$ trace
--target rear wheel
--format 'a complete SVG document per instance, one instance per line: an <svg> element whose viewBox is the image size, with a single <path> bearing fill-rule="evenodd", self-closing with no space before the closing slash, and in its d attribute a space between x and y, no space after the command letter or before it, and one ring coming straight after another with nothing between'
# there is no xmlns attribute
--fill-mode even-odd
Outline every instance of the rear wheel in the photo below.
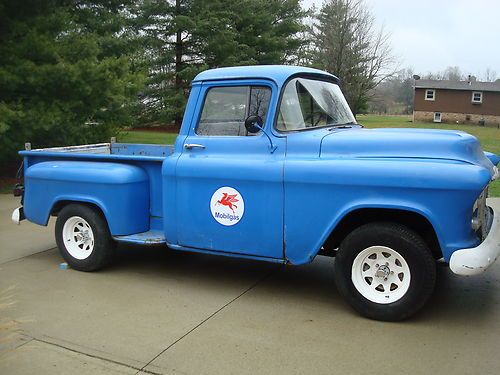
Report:
<svg viewBox="0 0 500 375"><path fill-rule="evenodd" d="M115 244L110 234L106 220L100 211L95 208L81 204L70 204L62 209L58 215L55 228L55 234L57 245L62 256L69 265L73 268L82 271L95 271L109 264L113 257Z"/></svg>
<svg viewBox="0 0 500 375"><path fill-rule="evenodd" d="M420 236L408 228L399 224L382 222L368 224L358 228L348 235L342 243L335 261L335 280L339 291L352 307L366 317L378 320L393 321L401 320L409 317L422 308L434 289L436 274L436 265L430 250Z"/></svg>

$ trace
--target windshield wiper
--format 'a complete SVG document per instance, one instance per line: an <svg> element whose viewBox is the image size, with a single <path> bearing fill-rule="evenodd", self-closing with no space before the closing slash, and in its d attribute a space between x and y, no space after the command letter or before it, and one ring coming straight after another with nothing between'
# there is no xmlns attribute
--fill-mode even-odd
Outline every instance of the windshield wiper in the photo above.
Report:
<svg viewBox="0 0 500 375"><path fill-rule="evenodd" d="M362 125L354 121L349 122L340 124L329 124L326 126L330 126L332 127L328 130L338 129L342 129L351 128L354 126L352 125L357 125L361 127L363 127Z"/></svg>

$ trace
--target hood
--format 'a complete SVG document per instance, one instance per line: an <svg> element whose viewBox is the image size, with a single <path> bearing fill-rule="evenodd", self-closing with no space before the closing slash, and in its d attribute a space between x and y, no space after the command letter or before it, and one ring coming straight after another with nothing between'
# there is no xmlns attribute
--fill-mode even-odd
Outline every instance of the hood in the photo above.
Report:
<svg viewBox="0 0 500 375"><path fill-rule="evenodd" d="M367 159L371 158L382 159L386 158L411 159L428 159L464 162L485 167L493 174L494 170L492 162L485 155L478 140L470 134L460 131L425 129L406 129L384 128L382 129L355 129L334 131L322 138L320 157L359 158Z"/></svg>

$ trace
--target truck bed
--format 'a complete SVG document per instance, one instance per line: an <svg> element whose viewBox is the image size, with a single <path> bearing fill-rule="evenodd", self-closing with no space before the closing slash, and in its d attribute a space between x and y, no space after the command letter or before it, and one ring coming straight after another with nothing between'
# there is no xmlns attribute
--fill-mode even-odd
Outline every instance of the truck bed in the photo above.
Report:
<svg viewBox="0 0 500 375"><path fill-rule="evenodd" d="M166 157L172 154L173 150L173 145L167 145L140 144L120 143L112 143L104 143L83 145L62 147L45 148L22 151L19 153L24 156L42 156L69 157L80 156L86 158L142 160L156 160L161 161Z"/></svg>
<svg viewBox="0 0 500 375"><path fill-rule="evenodd" d="M25 210L26 219L45 226L60 201L80 201L92 203L101 209L106 216L112 235L117 241L152 244L165 242L163 227L163 190L162 169L163 161L173 153L173 145L132 144L111 142L107 143L36 149L31 150L28 143L26 150L19 152L24 158L25 193L26 205L29 209ZM43 195L45 200L37 199Z"/></svg>

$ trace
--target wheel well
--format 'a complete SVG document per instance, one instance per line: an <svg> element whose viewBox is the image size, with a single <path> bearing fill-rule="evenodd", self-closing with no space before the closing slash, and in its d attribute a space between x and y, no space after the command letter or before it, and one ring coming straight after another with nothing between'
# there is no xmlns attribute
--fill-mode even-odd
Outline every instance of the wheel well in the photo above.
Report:
<svg viewBox="0 0 500 375"><path fill-rule="evenodd" d="M380 221L386 221L398 223L406 226L414 231L421 236L426 243L436 259L442 258L442 254L438 239L432 224L423 216L415 212L395 209L364 208L353 211L346 215L337 225L325 242L322 250L319 254L334 256L334 249L338 248L345 237L355 229L365 224Z"/></svg>
<svg viewBox="0 0 500 375"><path fill-rule="evenodd" d="M58 216L59 212L66 206L70 204L78 204L83 205L94 208L95 209L104 216L105 216L101 208L97 205L93 203L80 201L66 200L62 200L57 202L53 205L53 206L50 212L51 217L52 216Z"/></svg>

